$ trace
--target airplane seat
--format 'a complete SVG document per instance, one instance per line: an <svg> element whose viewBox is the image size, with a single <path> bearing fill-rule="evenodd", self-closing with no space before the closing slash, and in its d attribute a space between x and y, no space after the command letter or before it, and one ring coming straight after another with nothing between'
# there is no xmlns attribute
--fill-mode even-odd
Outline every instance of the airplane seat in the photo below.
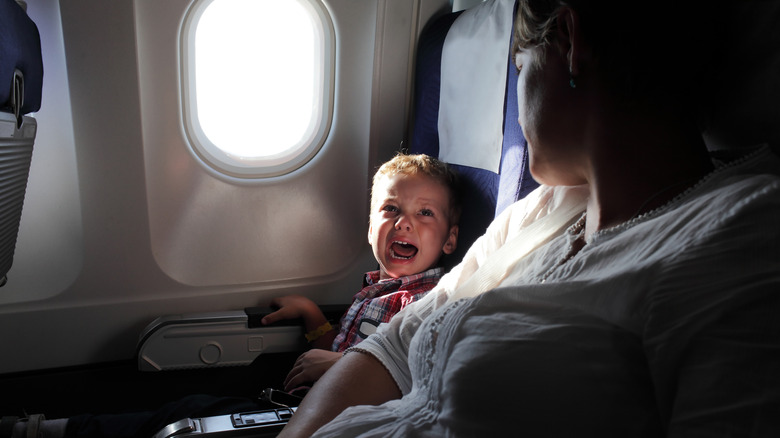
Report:
<svg viewBox="0 0 780 438"><path fill-rule="evenodd" d="M27 115L40 109L42 91L43 67L40 36L36 25L26 14L26 3L13 0L0 0L0 202L2 206L0 213L0 285L4 285L7 280L6 276L12 265L32 156L32 151L37 129L37 124L34 118Z"/></svg>
<svg viewBox="0 0 780 438"><path fill-rule="evenodd" d="M468 10L442 15L428 24L421 34L417 50L413 124L409 153L423 153L437 157L450 164L459 173L463 187L463 212L460 223L458 247L445 263L447 269L457 264L474 241L482 235L491 221L509 205L525 196L538 186L528 171L527 143L518 124L517 88L517 72L510 51L515 8L513 0L486 1ZM485 50L484 38L493 43L490 50Z"/></svg>

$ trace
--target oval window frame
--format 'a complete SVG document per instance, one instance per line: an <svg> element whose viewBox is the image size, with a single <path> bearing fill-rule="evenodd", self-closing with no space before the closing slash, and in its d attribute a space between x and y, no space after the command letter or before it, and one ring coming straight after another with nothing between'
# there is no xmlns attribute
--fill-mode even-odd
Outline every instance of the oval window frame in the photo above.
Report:
<svg viewBox="0 0 780 438"><path fill-rule="evenodd" d="M180 53L180 98L183 130L191 151L202 164L222 175L244 179L259 179L285 175L298 169L310 161L322 148L327 138L333 122L335 77L335 32L332 19L324 4L319 0L296 0L311 13L316 35L320 37L319 43L315 48L315 57L320 60L321 72L321 79L313 78L315 82L320 84L319 105L315 105L310 124L300 142L295 146L276 154L259 157L248 157L238 156L228 153L212 142L202 129L198 117L195 70L195 33L198 21L204 12L215 0L194 0L184 15L179 39Z"/></svg>

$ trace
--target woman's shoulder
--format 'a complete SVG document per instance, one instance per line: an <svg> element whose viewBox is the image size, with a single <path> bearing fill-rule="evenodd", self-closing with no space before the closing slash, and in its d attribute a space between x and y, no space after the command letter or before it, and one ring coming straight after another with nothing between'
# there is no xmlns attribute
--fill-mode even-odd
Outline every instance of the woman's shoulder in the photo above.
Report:
<svg viewBox="0 0 780 438"><path fill-rule="evenodd" d="M780 208L780 159L767 147L761 147L736 158L727 161L715 160L717 167L713 173L700 183L701 189L689 202L701 204L712 210L722 221L730 217L740 215L749 210L757 219L768 215L776 218L777 209Z"/></svg>
<svg viewBox="0 0 780 438"><path fill-rule="evenodd" d="M704 270L710 271L716 266L737 266L747 258L771 258L780 240L780 229L777 224L780 213L780 160L766 147L734 161L720 165L709 177L692 190L688 197L659 215L654 228L656 232L653 245L658 245L660 241L667 241L674 251L668 255L667 261L672 265L679 261L689 261L696 264L706 261ZM744 267L740 271L747 273L751 270Z"/></svg>
<svg viewBox="0 0 780 438"><path fill-rule="evenodd" d="M764 145L755 148L713 151L711 155L716 168L713 179L720 180L724 186L738 181L755 179L770 180L780 179L780 157L768 146Z"/></svg>

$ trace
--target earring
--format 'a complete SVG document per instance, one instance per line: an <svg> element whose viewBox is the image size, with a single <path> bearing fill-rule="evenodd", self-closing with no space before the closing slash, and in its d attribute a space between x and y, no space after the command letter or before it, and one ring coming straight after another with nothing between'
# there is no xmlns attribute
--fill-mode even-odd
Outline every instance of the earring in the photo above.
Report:
<svg viewBox="0 0 780 438"><path fill-rule="evenodd" d="M575 84L571 66L569 66L570 79L569 84L570 88L574 89L575 87L576 89L576 84Z"/></svg>

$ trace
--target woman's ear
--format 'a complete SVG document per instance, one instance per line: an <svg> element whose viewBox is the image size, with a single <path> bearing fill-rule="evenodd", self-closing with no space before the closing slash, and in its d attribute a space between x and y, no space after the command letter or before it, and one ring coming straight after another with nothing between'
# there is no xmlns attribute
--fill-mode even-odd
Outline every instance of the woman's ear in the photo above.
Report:
<svg viewBox="0 0 780 438"><path fill-rule="evenodd" d="M559 49L566 58L568 65L570 75L574 78L580 74L582 66L583 56L586 52L584 49L584 43L581 32L579 16L576 11L569 7L561 7L557 14L556 39L556 43Z"/></svg>
<svg viewBox="0 0 780 438"><path fill-rule="evenodd" d="M448 236L444 243L442 250L444 254L450 254L454 252L457 247L457 240L459 228L456 224L450 227Z"/></svg>

